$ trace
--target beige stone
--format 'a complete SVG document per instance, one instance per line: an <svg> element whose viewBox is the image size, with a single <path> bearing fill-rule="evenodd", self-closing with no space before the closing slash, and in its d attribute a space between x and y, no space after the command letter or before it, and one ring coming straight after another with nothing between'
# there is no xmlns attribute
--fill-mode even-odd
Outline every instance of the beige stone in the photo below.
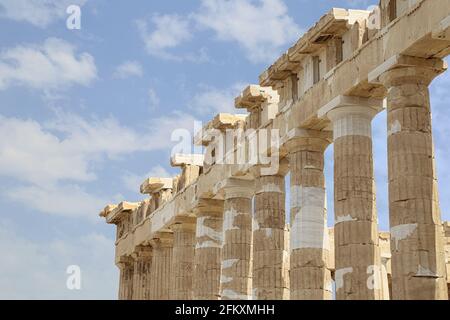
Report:
<svg viewBox="0 0 450 320"><path fill-rule="evenodd" d="M321 134L309 131L293 137L286 143L289 151L289 163L291 176L290 185L291 204L290 243L290 300L329 300L332 296L332 291L330 253L330 244L328 234L327 221L324 168L324 152L330 141Z"/></svg>
<svg viewBox="0 0 450 320"><path fill-rule="evenodd" d="M196 221L195 217L186 217L178 220L171 228L173 231L173 238L172 267L171 276L172 280L170 297L174 300L191 300L193 297L193 277L195 245L195 239Z"/></svg>
<svg viewBox="0 0 450 320"><path fill-rule="evenodd" d="M223 223L223 242L222 253L221 276L220 282L221 288L221 300L249 300L252 296L252 197L254 193L254 186L247 181L234 179L226 182L224 187L225 193Z"/></svg>
<svg viewBox="0 0 450 320"><path fill-rule="evenodd" d="M159 238L155 238L150 241L153 251L153 255L151 267L151 282L152 286L150 294L150 300L168 300L174 298L169 294L174 293L170 290L172 282L172 268L173 246L173 233L160 233Z"/></svg>
<svg viewBox="0 0 450 320"><path fill-rule="evenodd" d="M398 57L393 63L380 70L379 80L388 88L387 100L388 104L388 149L390 217L392 261L392 299L449 299L446 283L444 243L440 214L434 158L434 152L431 125L431 113L428 86L432 79L446 68L441 60L429 60L405 57Z"/></svg>
<svg viewBox="0 0 450 320"><path fill-rule="evenodd" d="M222 200L202 199L198 201L194 212L197 218L196 229L196 241L194 259L193 284L193 299L198 300L216 300L220 298L221 259L223 236L223 209L224 204Z"/></svg>
<svg viewBox="0 0 450 320"><path fill-rule="evenodd" d="M173 155L171 164L181 168L181 174L171 178L149 178L141 185L141 192L150 196L139 203L124 202L106 207L99 213L108 223L117 225L115 261L120 270L119 299L231 299L288 299L330 299L333 278L339 299L448 299L449 270L448 245L448 223L442 227L435 168L428 84L447 68L442 59L450 54L450 0L381 0L379 8L371 11L332 8L290 48L260 75L259 84L247 86L235 100L235 107L247 110L248 115L218 114L194 137L194 143L205 147L205 155ZM289 159L291 174L291 226L285 224L283 209L283 174L258 175L258 163L238 163L239 156L250 144L233 134L228 142L223 136L230 131L248 130L256 135L264 130L276 130L280 146L265 150L279 159ZM388 150L390 234L378 232L373 178L372 147L370 120L387 106L388 120ZM334 136L335 162L335 228L327 229L322 153L331 141L331 131ZM151 247L151 267L140 260L139 249ZM186 226L179 222L192 219ZM387 97L387 105L380 104Z"/></svg>

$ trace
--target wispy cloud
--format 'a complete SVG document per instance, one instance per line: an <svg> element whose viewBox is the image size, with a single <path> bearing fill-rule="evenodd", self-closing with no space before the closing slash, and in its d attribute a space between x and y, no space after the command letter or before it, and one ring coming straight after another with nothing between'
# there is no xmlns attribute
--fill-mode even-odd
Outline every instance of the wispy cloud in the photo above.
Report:
<svg viewBox="0 0 450 320"><path fill-rule="evenodd" d="M21 203L26 207L45 213L75 218L82 217L94 222L98 222L97 212L108 203L112 202L112 199L88 192L83 186L76 184L57 183L53 185L25 185L13 187L5 192L5 196L9 199L16 202Z"/></svg>
<svg viewBox="0 0 450 320"><path fill-rule="evenodd" d="M139 62L135 61L125 61L117 67L113 75L116 78L121 79L125 79L131 77L142 77L143 75L143 70L142 66Z"/></svg>
<svg viewBox="0 0 450 320"><path fill-rule="evenodd" d="M111 202L111 197L96 193L89 193L86 188L86 184L96 180L97 176L95 164L104 160L117 161L136 152L146 152L165 149L169 150L175 143L170 141L173 131L177 129L193 130L195 118L184 113L176 112L170 115L153 119L139 132L121 124L113 117L102 119L86 119L74 114L58 113L56 117L43 124L36 121L14 118L0 117L0 175L17 181L17 185L2 192L4 196L42 212L70 216L94 217L97 211L106 203Z"/></svg>
<svg viewBox="0 0 450 320"><path fill-rule="evenodd" d="M208 60L208 58L205 50L201 49L195 53L184 53L174 52L173 49L193 39L191 22L189 17L176 14L164 14L166 15L154 14L149 22L141 19L137 21L138 30L145 45L148 54L165 60L201 62Z"/></svg>
<svg viewBox="0 0 450 320"><path fill-rule="evenodd" d="M235 98L245 86L243 82L237 82L229 87L222 89L206 85L199 85L199 92L194 95L188 106L197 113L206 116L213 116L218 113L245 113L245 111L240 111L234 107L234 100Z"/></svg>
<svg viewBox="0 0 450 320"><path fill-rule="evenodd" d="M288 9L282 0L202 0L199 8L193 12L183 15L176 14L154 15L150 21L153 26L151 31L147 20L139 20L138 25L141 36L144 41L148 53L156 57L169 60L182 61L204 62L210 60L206 54L205 49L201 49L198 53L176 54L174 49L194 39L196 34L200 31L212 31L217 40L225 42L235 43L242 48L248 60L254 63L268 62L274 59L283 49L287 45L298 39L302 33L301 29L288 14Z"/></svg>
<svg viewBox="0 0 450 320"><path fill-rule="evenodd" d="M153 87L150 87L148 90L148 97L150 108L150 109L154 109L158 107L160 103L160 100L158 95L156 91Z"/></svg>
<svg viewBox="0 0 450 320"><path fill-rule="evenodd" d="M31 0L0 0L0 18L5 18L21 22L26 22L38 27L43 28L47 27L52 23L67 16L66 10L69 5L84 5L88 0Z"/></svg>
<svg viewBox="0 0 450 320"><path fill-rule="evenodd" d="M85 52L77 54L74 46L64 40L56 38L49 38L42 44L36 45L32 44L26 45L21 45L11 48L3 50L0 54L0 90L16 85L30 87L35 89L46 90L56 89L74 85L79 85L88 86L97 76L97 70L93 56Z"/></svg>
<svg viewBox="0 0 450 320"><path fill-rule="evenodd" d="M97 233L90 233L84 234L77 238L57 237L44 241L34 239L33 235L21 235L15 225L1 220L0 225L0 253L2 260L0 267L0 288L10 288L10 290L0 290L0 299L97 299L101 297L105 299L116 299L118 272L112 261L114 261L114 240ZM67 290L66 285L67 277L66 270L69 265L78 265L81 269L81 290Z"/></svg>
<svg viewBox="0 0 450 320"><path fill-rule="evenodd" d="M214 31L217 39L221 41L234 42L238 44L244 51L249 60L257 63L271 61L278 55L283 47L299 38L302 32L300 28L289 15L287 6L280 0L260 0L256 1L246 0L202 0L200 10L193 14L195 21L202 27Z"/></svg>

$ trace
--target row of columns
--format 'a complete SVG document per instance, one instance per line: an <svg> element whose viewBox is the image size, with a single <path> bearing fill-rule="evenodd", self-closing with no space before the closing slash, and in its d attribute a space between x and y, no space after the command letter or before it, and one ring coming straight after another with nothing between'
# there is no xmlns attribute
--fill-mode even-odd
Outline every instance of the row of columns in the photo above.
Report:
<svg viewBox="0 0 450 320"><path fill-rule="evenodd" d="M380 252L374 176L371 121L383 105L380 100L353 97L339 97L324 108L323 114L331 121L333 136L324 131L298 130L286 144L291 175L290 196L290 233L286 232L284 176L288 167L280 164L280 172L270 176L261 175L257 167L254 171L255 181L229 179L224 186L224 200L200 200L195 212L196 217L180 221L173 226L171 231L152 241L152 262L135 262L134 270L141 274L150 269L150 291L130 295L130 283L136 283L139 288L145 287L148 277L136 276L133 282L133 269L127 261L121 264L120 298L181 299L332 299L332 275L328 232L324 170L324 151L330 143L334 143L334 209L335 215L334 242L336 299L367 300L389 299ZM431 126L431 116L428 85L437 73L433 69L415 66L390 69L382 74L379 78L387 90L388 137L389 208L391 232L392 268L392 299L448 299L445 272L444 246L438 199Z"/></svg>

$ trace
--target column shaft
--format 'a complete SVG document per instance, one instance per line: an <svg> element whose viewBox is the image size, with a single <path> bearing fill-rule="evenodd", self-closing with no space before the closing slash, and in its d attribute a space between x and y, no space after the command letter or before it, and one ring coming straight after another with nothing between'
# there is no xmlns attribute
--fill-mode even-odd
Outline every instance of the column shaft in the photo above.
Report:
<svg viewBox="0 0 450 320"><path fill-rule="evenodd" d="M224 216L223 230L224 234L224 242L222 250L221 285L221 296L222 300L246 300L251 299L251 293L252 285L251 281L252 271L251 263L252 241L252 199L253 191L250 187L239 186L247 183L239 181L235 181L236 185L225 189Z"/></svg>
<svg viewBox="0 0 450 320"><path fill-rule="evenodd" d="M125 264L122 262L118 263L117 264L117 265L119 269L119 281L118 298L120 300L125 300L124 296L125 278Z"/></svg>
<svg viewBox="0 0 450 320"><path fill-rule="evenodd" d="M149 283L150 272L151 260L151 246L141 246L137 248L135 253L133 254L134 258L133 284L133 292L132 296L133 300L144 300L148 299Z"/></svg>
<svg viewBox="0 0 450 320"><path fill-rule="evenodd" d="M167 300L171 298L169 294L170 292L171 281L172 273L171 275L173 242L172 235L168 233L161 236L161 238L153 239L151 243L153 250L153 260L151 266L151 283L152 287L151 292L151 300Z"/></svg>
<svg viewBox="0 0 450 320"><path fill-rule="evenodd" d="M198 300L216 300L220 298L221 255L223 236L223 201L219 200L201 199L195 211L197 217L196 230L196 242L194 260L193 291L193 299Z"/></svg>
<svg viewBox="0 0 450 320"><path fill-rule="evenodd" d="M289 278L289 271L285 263L287 259L285 227L285 188L284 184L285 180L283 175L275 175L273 176L260 176L256 178L255 207L255 213L253 229L253 298L257 300L280 300L288 298Z"/></svg>
<svg viewBox="0 0 450 320"><path fill-rule="evenodd" d="M130 261L125 263L124 271L123 284L123 300L132 300L133 296L133 283L134 263L133 261L130 257Z"/></svg>
<svg viewBox="0 0 450 320"><path fill-rule="evenodd" d="M152 257L147 258L149 259L144 259L141 266L141 271L142 275L141 280L142 289L141 298L143 300L150 300L151 286L151 271Z"/></svg>
<svg viewBox="0 0 450 320"><path fill-rule="evenodd" d="M329 240L327 224L325 182L323 170L324 166L324 151L329 142L326 138L315 138L314 133L304 136L289 142L289 156L291 179L290 249L290 299L295 300L326 300L332 298L332 283L329 258Z"/></svg>
<svg viewBox="0 0 450 320"><path fill-rule="evenodd" d="M173 252L172 261L172 291L170 295L171 299L176 300L192 300L193 294L193 278L195 234L195 218L187 217L182 223L177 223L171 227L174 232Z"/></svg>
<svg viewBox="0 0 450 320"><path fill-rule="evenodd" d="M133 283L132 300L141 300L141 294L140 290L141 286L141 260L136 257L134 260L133 265Z"/></svg>
<svg viewBox="0 0 450 320"><path fill-rule="evenodd" d="M375 197L375 187L373 171L373 163L371 129L371 121L377 111L368 106L347 106L343 105L329 112L328 117L333 121L334 143L334 180L335 227L334 234L335 240L336 278L336 299L341 300L369 300L382 299L381 266Z"/></svg>
<svg viewBox="0 0 450 320"><path fill-rule="evenodd" d="M388 71L380 77L387 89L388 109L388 155L389 177L389 200L392 260L392 291L393 299L448 299L445 277L445 262L441 221L438 195L432 134L430 101L428 85L438 73L430 68L416 66L399 68Z"/></svg>

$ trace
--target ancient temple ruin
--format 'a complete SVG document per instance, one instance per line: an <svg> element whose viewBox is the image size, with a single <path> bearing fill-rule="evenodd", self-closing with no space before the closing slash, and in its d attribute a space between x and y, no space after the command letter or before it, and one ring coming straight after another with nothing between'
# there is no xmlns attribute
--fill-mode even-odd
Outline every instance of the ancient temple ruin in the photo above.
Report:
<svg viewBox="0 0 450 320"><path fill-rule="evenodd" d="M247 111L247 115L218 114L195 136L194 143L204 147L204 154L173 154L170 164L181 169L181 174L173 178L150 177L140 185L140 192L150 196L140 203L124 202L106 207L100 214L108 223L117 225L116 253L115 262L120 270L119 299L126 299L387 299L447 299L450 280L450 223L441 221L431 126L429 86L433 79L447 70L444 59L450 52L450 0L382 0L373 11L333 9L325 15L259 77L259 85L248 85L235 100L238 114ZM373 168L371 120L380 112L387 112L390 233L379 231L375 201L376 191ZM324 153L329 144L334 144L334 213L327 212L324 171ZM290 173L289 209L285 210L285 176ZM327 214L334 214L334 228L327 227Z"/></svg>

